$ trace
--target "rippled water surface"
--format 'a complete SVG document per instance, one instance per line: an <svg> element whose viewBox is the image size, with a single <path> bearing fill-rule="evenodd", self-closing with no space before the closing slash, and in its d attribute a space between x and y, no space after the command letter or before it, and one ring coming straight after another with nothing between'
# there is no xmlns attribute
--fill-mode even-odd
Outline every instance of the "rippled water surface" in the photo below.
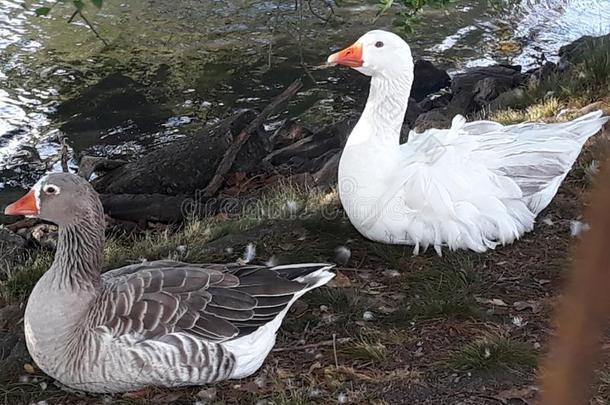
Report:
<svg viewBox="0 0 610 405"><path fill-rule="evenodd" d="M354 72L315 69L331 51L348 44L370 28L392 28L394 16L390 14L373 23L377 3L342 1L343 6L335 8L336 18L327 23L314 16L307 7L295 11L293 1L259 1L133 0L125 2L106 0L103 10L88 8L85 13L109 45L104 45L77 17L72 25L66 22L72 11L68 5L57 5L48 17L36 17L33 11L24 9L22 0L1 0L0 5L0 207L23 187L30 186L42 173L58 168L59 137L65 137L73 157L80 153L134 157L175 138L197 132L206 122L226 116L237 108L250 107L259 108L297 77L305 77L307 87L290 103L288 111L275 118L276 122L287 116L298 117L314 126L329 122L361 104L365 82ZM532 65L543 52L548 59L553 59L559 47L585 34L604 34L610 31L610 0L471 0L458 2L446 10L428 10L414 33L407 36L416 56L434 60L453 71L472 66L503 62ZM324 17L328 11L324 2L312 0L313 10Z"/></svg>

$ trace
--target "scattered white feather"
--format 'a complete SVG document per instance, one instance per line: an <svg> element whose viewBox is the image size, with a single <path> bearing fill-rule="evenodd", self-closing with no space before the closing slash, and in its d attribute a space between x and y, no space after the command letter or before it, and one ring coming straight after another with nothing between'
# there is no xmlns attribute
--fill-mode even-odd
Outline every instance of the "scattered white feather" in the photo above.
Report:
<svg viewBox="0 0 610 405"><path fill-rule="evenodd" d="M570 223L570 232L572 237L576 237L590 229L590 225L587 223L576 220L571 220Z"/></svg>
<svg viewBox="0 0 610 405"><path fill-rule="evenodd" d="M370 311L365 311L363 314L363 320L366 321L371 321L375 319L375 318L374 314Z"/></svg>
<svg viewBox="0 0 610 405"><path fill-rule="evenodd" d="M524 326L528 323L526 322L524 322L522 317L520 316L514 316L512 319L512 323L519 328Z"/></svg>
<svg viewBox="0 0 610 405"><path fill-rule="evenodd" d="M225 252L230 255L233 254L234 250L232 247L227 247L226 249L225 247Z"/></svg>
<svg viewBox="0 0 610 405"><path fill-rule="evenodd" d="M595 160L592 160L585 168L584 170L586 175L591 179L599 172L599 161Z"/></svg>
<svg viewBox="0 0 610 405"><path fill-rule="evenodd" d="M348 402L349 399L348 398L347 394L343 393L340 393L337 398L337 402L340 404L344 404Z"/></svg>
<svg viewBox="0 0 610 405"><path fill-rule="evenodd" d="M293 200L289 200L287 201L286 202L286 208L289 214L290 213L292 215L297 213L298 212L300 207L299 203Z"/></svg>
<svg viewBox="0 0 610 405"><path fill-rule="evenodd" d="M554 223L550 217L548 216L544 218L543 218L542 222L546 225L549 226L553 226L554 224Z"/></svg>
<svg viewBox="0 0 610 405"><path fill-rule="evenodd" d="M317 398L321 397L323 391L317 388L314 388L309 391L308 396L310 398Z"/></svg>
<svg viewBox="0 0 610 405"><path fill-rule="evenodd" d="M253 243L249 243L246 247L245 251L244 252L243 261L244 263L248 263L252 261L255 257L256 255L256 248L254 244Z"/></svg>
<svg viewBox="0 0 610 405"><path fill-rule="evenodd" d="M344 265L348 262L351 256L351 250L345 246L338 246L335 250L335 255L334 259L337 264Z"/></svg>
<svg viewBox="0 0 610 405"><path fill-rule="evenodd" d="M402 274L396 270L392 269L387 269L382 272L382 273L384 276L392 278L398 277Z"/></svg>
<svg viewBox="0 0 610 405"><path fill-rule="evenodd" d="M486 359L491 357L491 353L490 348L486 347L484 351L484 358Z"/></svg>
<svg viewBox="0 0 610 405"><path fill-rule="evenodd" d="M275 256L271 256L265 263L266 266L271 267L277 266L279 263L279 261L277 257Z"/></svg>
<svg viewBox="0 0 610 405"><path fill-rule="evenodd" d="M180 245L176 247L176 251L181 254L185 254L187 250L187 246L185 245Z"/></svg>

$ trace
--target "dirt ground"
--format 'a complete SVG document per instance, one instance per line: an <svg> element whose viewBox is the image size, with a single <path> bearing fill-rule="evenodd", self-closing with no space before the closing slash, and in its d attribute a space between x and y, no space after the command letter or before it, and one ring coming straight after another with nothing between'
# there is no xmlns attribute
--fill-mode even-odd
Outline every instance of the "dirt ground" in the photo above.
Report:
<svg viewBox="0 0 610 405"><path fill-rule="evenodd" d="M411 248L376 244L362 238L342 215L331 220L316 216L256 227L241 235L242 239L257 239L257 257L263 260L273 255L294 261L331 260L338 262L336 279L328 286L308 294L292 308L278 335L276 347L260 371L251 378L202 387L171 390L153 389L141 393L111 396L95 396L64 391L30 363L24 364L23 371L0 386L0 404L45 403L52 404L136 403L215 404L457 404L531 404L537 396L536 365L547 349L548 341L553 332L551 318L570 268L570 255L579 240L571 235L571 221L578 220L586 204L590 182L589 169L591 161L601 157L598 142L587 149L551 204L539 217L534 231L515 243L484 254L445 251L442 258L431 251L412 257ZM603 351L592 404L610 404L610 372L608 351ZM221 260L234 260L238 255L225 253ZM274 230L261 236L260 227ZM241 252L245 246L237 244L234 251ZM232 241L229 234L219 244Z"/></svg>

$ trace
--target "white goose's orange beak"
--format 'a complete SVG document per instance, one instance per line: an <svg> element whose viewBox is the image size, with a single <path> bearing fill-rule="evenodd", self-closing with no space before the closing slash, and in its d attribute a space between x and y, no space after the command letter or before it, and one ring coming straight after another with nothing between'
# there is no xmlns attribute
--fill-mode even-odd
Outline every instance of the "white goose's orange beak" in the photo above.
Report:
<svg viewBox="0 0 610 405"><path fill-rule="evenodd" d="M361 67L363 63L362 56L362 43L356 42L348 47L329 56L326 63L333 65L342 65L350 67Z"/></svg>
<svg viewBox="0 0 610 405"><path fill-rule="evenodd" d="M24 196L15 202L9 205L5 208L4 215L17 215L34 216L39 214L34 190L31 190Z"/></svg>

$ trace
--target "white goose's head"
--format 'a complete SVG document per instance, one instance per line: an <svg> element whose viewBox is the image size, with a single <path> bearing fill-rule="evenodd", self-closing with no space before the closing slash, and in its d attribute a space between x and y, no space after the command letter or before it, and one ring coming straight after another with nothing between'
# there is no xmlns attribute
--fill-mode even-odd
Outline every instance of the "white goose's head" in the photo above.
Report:
<svg viewBox="0 0 610 405"><path fill-rule="evenodd" d="M352 45L328 57L327 63L334 65L342 65L351 67L367 76L378 77L392 78L399 77L413 77L413 61L409 45L400 37L393 33L381 30L374 30L368 32L361 37Z"/></svg>

